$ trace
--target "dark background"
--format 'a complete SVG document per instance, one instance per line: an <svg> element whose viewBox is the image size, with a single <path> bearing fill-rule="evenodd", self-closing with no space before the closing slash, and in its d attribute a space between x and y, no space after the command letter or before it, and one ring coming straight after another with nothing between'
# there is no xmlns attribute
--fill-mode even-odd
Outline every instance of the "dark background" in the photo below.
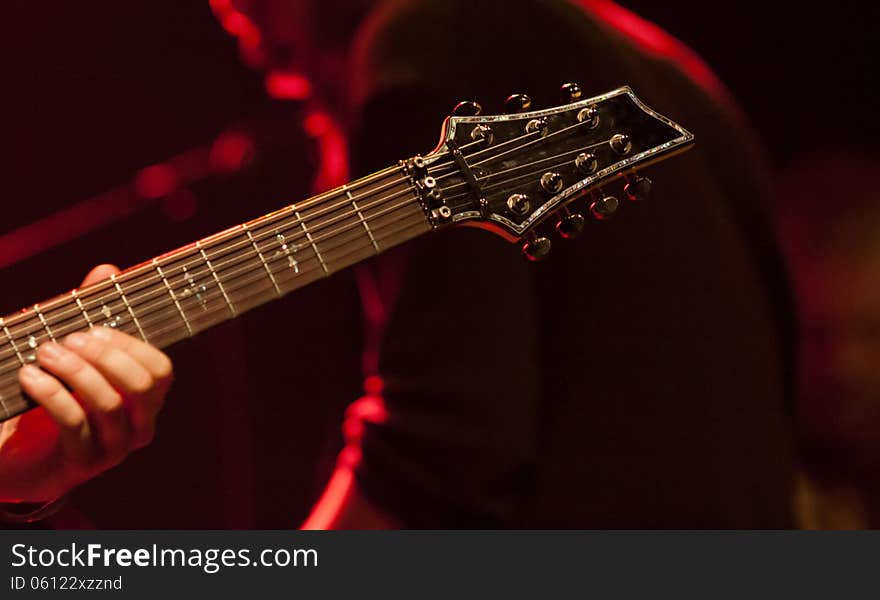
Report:
<svg viewBox="0 0 880 600"><path fill-rule="evenodd" d="M263 133L252 164L234 175L213 175L187 189L196 199L193 215L175 218L174 199L148 202L132 217L0 271L0 312L7 313L77 285L90 266L105 261L127 266L220 229L307 196L319 160L315 143L301 129L301 106L267 99L260 74L239 64L235 41L216 23L206 0L46 3L21 0L4 4L2 49L3 183L1 235L114 187L124 190L138 170L194 147L205 146L230 126ZM360 394L360 312L353 280L347 273L316 284L290 297L173 349L178 376L154 445L74 493L65 522L108 528L167 528L294 527L304 518L332 468L344 406ZM638 1L623 3L677 36L705 58L743 106L776 169L781 169L801 155L847 145L876 155L878 10L871 2L799 3L752 2L666 3ZM581 83L588 92L603 92L591 87L587 72Z"/></svg>

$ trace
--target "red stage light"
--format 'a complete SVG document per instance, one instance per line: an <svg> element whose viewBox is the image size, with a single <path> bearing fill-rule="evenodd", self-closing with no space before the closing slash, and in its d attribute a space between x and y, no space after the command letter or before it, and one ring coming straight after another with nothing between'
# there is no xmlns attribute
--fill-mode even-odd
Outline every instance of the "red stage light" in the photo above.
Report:
<svg viewBox="0 0 880 600"><path fill-rule="evenodd" d="M276 72L270 72L265 79L265 87L268 94L273 98L285 100L305 100L311 96L312 88L310 81L305 77L299 74Z"/></svg>
<svg viewBox="0 0 880 600"><path fill-rule="evenodd" d="M134 184L138 194L144 198L155 199L168 195L177 188L179 184L176 172L166 164L158 164L143 169L137 174Z"/></svg>
<svg viewBox="0 0 880 600"><path fill-rule="evenodd" d="M227 174L238 172L247 166L253 159L255 150L253 140L244 133L237 131L229 131L222 134L216 139L210 150L209 159L212 170L216 173Z"/></svg>

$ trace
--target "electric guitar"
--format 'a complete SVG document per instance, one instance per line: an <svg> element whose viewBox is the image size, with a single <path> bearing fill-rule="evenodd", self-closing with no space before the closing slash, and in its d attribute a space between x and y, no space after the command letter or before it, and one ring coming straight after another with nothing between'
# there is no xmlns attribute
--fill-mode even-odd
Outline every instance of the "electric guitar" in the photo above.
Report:
<svg viewBox="0 0 880 600"><path fill-rule="evenodd" d="M584 100L577 84L565 84L562 89L566 103L550 109L531 111L529 97L519 94L509 97L505 115L483 116L476 102L461 102L443 124L439 145L427 155L410 158L376 173L149 260L101 282L68 292L0 320L0 423L36 406L20 390L16 374L21 366L35 361L39 344L99 325L116 328L163 348L418 236L455 225L483 227L521 245L523 256L532 261L546 257L552 242L540 231L548 221L563 238L578 236L586 220L571 204L585 198L590 218L604 220L614 214L622 200L638 200L647 196L652 183L633 169L661 160L693 145L693 135L671 120L646 107L627 86ZM623 179L623 188L612 192L612 182Z"/></svg>

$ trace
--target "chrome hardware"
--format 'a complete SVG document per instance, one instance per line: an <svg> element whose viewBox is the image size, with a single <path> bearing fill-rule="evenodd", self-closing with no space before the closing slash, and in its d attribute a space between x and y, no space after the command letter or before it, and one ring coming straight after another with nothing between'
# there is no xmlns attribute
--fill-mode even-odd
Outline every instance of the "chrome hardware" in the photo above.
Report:
<svg viewBox="0 0 880 600"><path fill-rule="evenodd" d="M532 262L537 262L543 260L548 255L551 248L551 242L548 238L531 236L523 245L521 251L523 256L528 260Z"/></svg>
<svg viewBox="0 0 880 600"><path fill-rule="evenodd" d="M511 212L518 216L523 216L528 213L530 206L530 202L527 195L518 193L510 196L507 201L507 206Z"/></svg>
<svg viewBox="0 0 880 600"><path fill-rule="evenodd" d="M598 109L592 106L589 106L578 112L577 120L582 123L587 123L588 128L593 129L598 126L600 120Z"/></svg>
<svg viewBox="0 0 880 600"><path fill-rule="evenodd" d="M482 108L480 104L474 101L462 101L455 106L452 112L452 116L476 116L482 113Z"/></svg>
<svg viewBox="0 0 880 600"><path fill-rule="evenodd" d="M584 174L591 174L596 171L598 164L596 156L591 153L580 153L575 160L576 167Z"/></svg>
<svg viewBox="0 0 880 600"><path fill-rule="evenodd" d="M434 222L446 222L451 218L452 214L451 209L445 205L431 211L431 217Z"/></svg>
<svg viewBox="0 0 880 600"><path fill-rule="evenodd" d="M465 181L476 199L476 207L484 219L489 216L489 205L488 201L484 196L476 176L466 160L460 149L453 139L447 139L445 143L453 160L458 168Z"/></svg>
<svg viewBox="0 0 880 600"><path fill-rule="evenodd" d="M629 137L625 134L616 134L611 137L610 144L611 147L617 154L624 155L630 152L632 145Z"/></svg>
<svg viewBox="0 0 880 600"><path fill-rule="evenodd" d="M582 94L582 90L579 84L575 83L564 83L560 89L560 100L564 103L570 103L575 102L581 98Z"/></svg>
<svg viewBox="0 0 880 600"><path fill-rule="evenodd" d="M540 132L542 137L546 136L548 132L548 127L547 120L544 118L530 120L526 125L525 130L525 134L531 134L536 132Z"/></svg>
<svg viewBox="0 0 880 600"><path fill-rule="evenodd" d="M471 132L471 139L475 141L485 141L487 145L491 145L494 139L494 135L491 127L484 125L477 125Z"/></svg>
<svg viewBox="0 0 880 600"><path fill-rule="evenodd" d="M582 231L585 224L585 220L583 216L577 213L571 213L565 208L556 226L557 233L564 239L572 239L577 237Z"/></svg>
<svg viewBox="0 0 880 600"><path fill-rule="evenodd" d="M636 175L625 184L624 191L627 198L632 201L644 200L650 193L652 186L652 182L649 178Z"/></svg>
<svg viewBox="0 0 880 600"><path fill-rule="evenodd" d="M553 194L560 192L564 186L564 182L561 175L557 172L547 172L540 178L540 183L544 190Z"/></svg>
<svg viewBox="0 0 880 600"><path fill-rule="evenodd" d="M522 94L513 94L506 99L505 104L505 113L513 113L522 112L528 110L531 105L531 99L528 95Z"/></svg>
<svg viewBox="0 0 880 600"><path fill-rule="evenodd" d="M590 206L591 215L597 220L605 220L614 215L618 207L619 203L616 197L612 196L605 196L593 202Z"/></svg>

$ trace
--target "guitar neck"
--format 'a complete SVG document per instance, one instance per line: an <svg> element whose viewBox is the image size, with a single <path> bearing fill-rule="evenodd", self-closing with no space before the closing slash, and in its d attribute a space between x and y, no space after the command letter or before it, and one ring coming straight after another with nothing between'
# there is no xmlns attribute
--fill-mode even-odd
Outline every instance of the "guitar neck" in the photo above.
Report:
<svg viewBox="0 0 880 600"><path fill-rule="evenodd" d="M35 360L36 349L46 340L58 340L71 333L99 326L114 327L164 348L397 245L433 229L411 180L403 167L391 167L380 172L196 242L136 266L109 279L38 304L0 320L0 423L35 406L22 393L16 380L19 367Z"/></svg>

